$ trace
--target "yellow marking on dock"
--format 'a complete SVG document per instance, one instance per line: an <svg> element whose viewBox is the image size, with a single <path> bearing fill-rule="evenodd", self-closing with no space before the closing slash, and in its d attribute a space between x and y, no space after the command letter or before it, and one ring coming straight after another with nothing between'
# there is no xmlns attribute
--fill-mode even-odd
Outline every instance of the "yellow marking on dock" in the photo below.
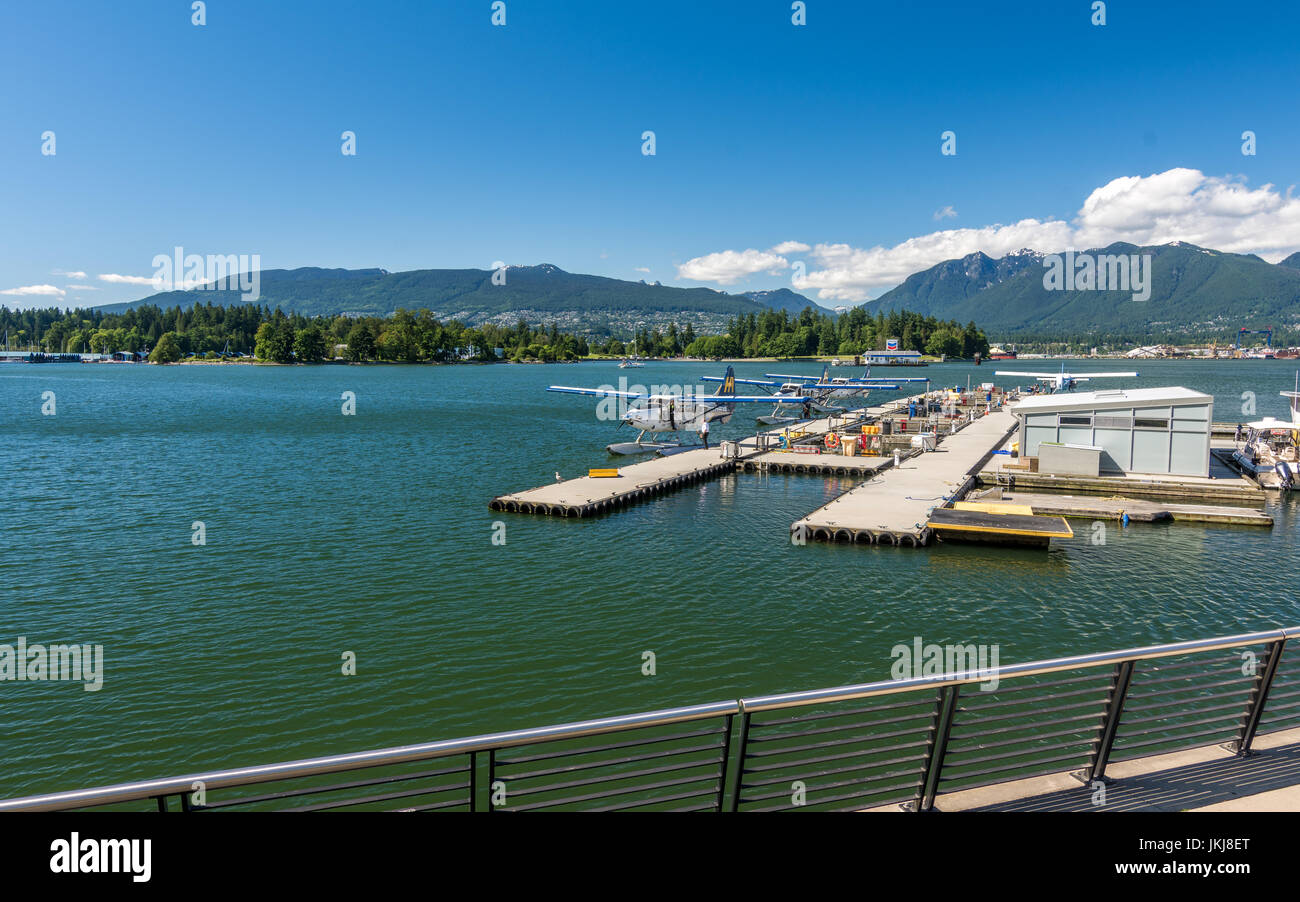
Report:
<svg viewBox="0 0 1300 902"><path fill-rule="evenodd" d="M952 509L988 513L1012 514L1026 516L1032 516L1036 513L1029 504L1018 504L1006 502L975 502L959 501L952 505Z"/></svg>
<svg viewBox="0 0 1300 902"><path fill-rule="evenodd" d="M590 468L588 474L589 478L618 478L620 474L619 468Z"/></svg>

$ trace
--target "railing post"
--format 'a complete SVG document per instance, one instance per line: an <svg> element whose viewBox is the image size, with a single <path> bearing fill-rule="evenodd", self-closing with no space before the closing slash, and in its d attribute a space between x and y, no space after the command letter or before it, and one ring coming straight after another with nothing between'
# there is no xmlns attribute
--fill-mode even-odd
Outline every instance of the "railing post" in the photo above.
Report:
<svg viewBox="0 0 1300 902"><path fill-rule="evenodd" d="M922 812L932 810L940 779L942 769L959 696L960 684L952 684L943 687L938 695L931 736L924 768L920 797L915 803L915 811Z"/></svg>
<svg viewBox="0 0 1300 902"><path fill-rule="evenodd" d="M737 812L740 801L741 787L743 777L748 738L750 729L751 714L745 710L742 715L735 773L731 798L730 812Z"/></svg>
<svg viewBox="0 0 1300 902"><path fill-rule="evenodd" d="M731 748L731 735L733 723L733 715L728 714L725 718L718 785L715 810L720 813L724 810L724 804L728 771L728 764Z"/></svg>
<svg viewBox="0 0 1300 902"><path fill-rule="evenodd" d="M494 811L493 797L495 793L496 773L496 761L495 759L496 749L488 749L488 797L485 812L490 812Z"/></svg>
<svg viewBox="0 0 1300 902"><path fill-rule="evenodd" d="M1106 767L1118 730L1123 708L1131 682L1136 662L1131 660L1119 663L1116 667L1096 743L1086 769L1074 775L1084 783L1089 784L1095 780L1104 780Z"/></svg>
<svg viewBox="0 0 1300 902"><path fill-rule="evenodd" d="M469 777L468 782L469 812L473 813L477 810L476 806L477 794L477 769L478 765L477 758L477 752L470 752L469 757Z"/></svg>
<svg viewBox="0 0 1300 902"><path fill-rule="evenodd" d="M1266 662L1262 672L1257 674L1242 722L1237 739L1228 744L1229 749L1238 755L1244 757L1250 754L1250 749L1262 716L1270 689L1279 665L1287 640L1283 638L1270 644Z"/></svg>

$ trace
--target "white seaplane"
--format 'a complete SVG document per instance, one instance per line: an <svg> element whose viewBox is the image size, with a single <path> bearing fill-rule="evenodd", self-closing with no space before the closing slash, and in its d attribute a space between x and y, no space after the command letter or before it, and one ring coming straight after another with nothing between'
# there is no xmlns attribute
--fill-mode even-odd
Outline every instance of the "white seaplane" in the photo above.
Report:
<svg viewBox="0 0 1300 902"><path fill-rule="evenodd" d="M821 377L800 375L766 374L770 377L795 381L752 380L736 379L736 383L775 389L771 397L775 404L772 414L756 417L758 423L765 425L777 425L796 422L809 418L813 412L826 415L846 413L846 409L826 402L854 397L865 398L871 388L896 389L898 385L875 381L860 381L839 377L833 380L829 376L829 367L824 367ZM803 416L782 415L782 407L803 407ZM725 377L701 376L701 382L723 382Z"/></svg>
<svg viewBox="0 0 1300 902"><path fill-rule="evenodd" d="M1290 421L1269 417L1246 424L1248 431L1242 447L1234 450L1233 460L1245 471L1253 475L1260 484L1266 487L1287 490L1300 490L1300 373L1297 373L1296 391L1284 391L1279 394L1290 399Z"/></svg>
<svg viewBox="0 0 1300 902"><path fill-rule="evenodd" d="M861 377L830 377L828 368L824 368L820 378L806 375L766 373L766 377L800 381L811 389L829 391L828 398L835 400L866 397L871 389L897 389L900 383L930 382L927 377L903 377L871 378L869 364Z"/></svg>
<svg viewBox="0 0 1300 902"><path fill-rule="evenodd" d="M716 393L712 395L651 394L602 388L587 388L549 385L547 391L616 399L633 403L620 418L620 425L627 424L639 429L636 441L610 444L607 448L608 453L625 455L655 452L669 454L688 448L679 441L644 441L646 434L698 432L702 423L728 423L738 403L772 403L772 395L748 396L737 395L733 368L729 366Z"/></svg>
<svg viewBox="0 0 1300 902"><path fill-rule="evenodd" d="M996 370L994 375L1003 376L1010 376L1034 378L1047 387L1052 394L1064 391L1073 391L1079 383L1099 378L1139 378L1139 372L1107 372L1080 374L1074 374L1066 372L1063 363L1060 372L1055 374L1050 373Z"/></svg>

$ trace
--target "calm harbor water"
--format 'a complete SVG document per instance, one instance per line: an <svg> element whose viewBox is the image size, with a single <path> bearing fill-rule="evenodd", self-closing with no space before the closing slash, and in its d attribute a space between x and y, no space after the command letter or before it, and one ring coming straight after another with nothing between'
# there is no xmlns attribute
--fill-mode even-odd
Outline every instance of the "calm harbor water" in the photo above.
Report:
<svg viewBox="0 0 1300 902"><path fill-rule="evenodd" d="M75 683L0 682L0 721L6 741L0 797L460 736L480 732L888 677L893 645L913 641L1000 644L1002 663L1300 624L1293 588L1300 565L1296 501L1270 502L1274 530L1186 525L1110 525L1104 547L1081 535L1045 553L951 545L921 550L788 543L788 524L852 485L852 481L804 476L732 476L600 519L575 521L492 514L488 499L607 464L604 444L633 437L595 418L593 399L544 393L547 383L689 385L721 366L661 362L622 372L612 362L545 366L343 367L0 365L0 426L7 449L0 529L0 642L100 644L104 649L104 688L88 693ZM1242 392L1256 392L1259 415L1284 415L1297 364L1287 361L1154 361L1140 364L1140 386L1184 385L1216 395L1215 420L1241 420ZM877 371L964 385L994 378L987 362ZM716 439L753 433L753 411L740 411ZM770 370L819 372L817 365L737 365L741 377ZM1116 361L1070 361L1071 371L1124 369ZM1055 371L1060 363L1016 361L1011 369ZM657 675L642 676L642 651L657 655ZM42 392L55 392L57 415L42 416ZM356 392L356 416L340 414L345 391ZM343 653L356 653L357 675L341 674ZM203 521L207 545L191 544L193 522ZM495 520L506 523L506 544L492 544Z"/></svg>

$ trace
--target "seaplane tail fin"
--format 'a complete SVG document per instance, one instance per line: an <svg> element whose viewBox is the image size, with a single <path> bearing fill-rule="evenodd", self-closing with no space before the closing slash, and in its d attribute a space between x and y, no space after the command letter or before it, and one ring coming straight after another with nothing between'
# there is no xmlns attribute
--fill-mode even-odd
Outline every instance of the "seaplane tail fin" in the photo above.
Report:
<svg viewBox="0 0 1300 902"><path fill-rule="evenodd" d="M824 384L830 382L829 373L829 364L823 366L823 372L821 376L820 382Z"/></svg>
<svg viewBox="0 0 1300 902"><path fill-rule="evenodd" d="M736 394L734 370L733 366L728 366L721 384L716 394L720 396Z"/></svg>

